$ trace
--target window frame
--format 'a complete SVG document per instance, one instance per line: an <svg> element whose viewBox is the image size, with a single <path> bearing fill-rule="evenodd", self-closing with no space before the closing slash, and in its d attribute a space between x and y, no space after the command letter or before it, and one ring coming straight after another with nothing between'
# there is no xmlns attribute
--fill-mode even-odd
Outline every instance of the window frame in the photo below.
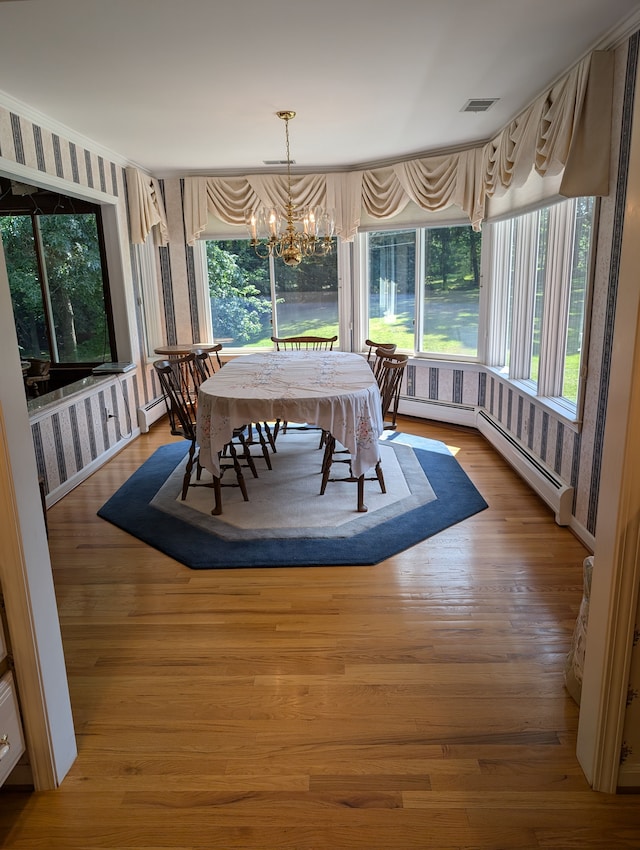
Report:
<svg viewBox="0 0 640 850"><path fill-rule="evenodd" d="M426 235L428 230L441 230L447 228L472 227L467 221L444 221L430 225L425 223L411 225L395 226L391 223L380 227L368 227L358 233L358 261L355 278L359 283L360 297L357 301L358 316L355 324L360 331L358 338L363 340L369 336L370 283L369 254L369 238L371 234L389 232L414 232L415 240L413 350L402 349L416 359L436 362L483 363L485 346L487 311L484 281L486 277L488 254L482 237L480 260L480 279L478 301L478 331L476 355L451 354L421 350L421 344L425 309L424 285L426 270Z"/></svg>
<svg viewBox="0 0 640 850"><path fill-rule="evenodd" d="M46 255L47 251L43 238L40 222L42 218L73 215L91 215L95 217L96 233L100 262L105 321L109 351L109 361L117 360L117 345L107 246L102 206L90 200L69 197L65 193L52 190L45 190L53 194L39 197L33 209L29 209L20 198L13 199L5 196L0 212L0 216L26 218L30 220L33 243L34 258L36 266L44 316L44 332L46 336L51 366L63 370L77 370L88 369L104 361L88 360L68 360L60 359L57 337L57 329L49 287ZM62 205L67 201L71 202L71 211ZM62 206L62 211L58 213L57 208Z"/></svg>
<svg viewBox="0 0 640 850"><path fill-rule="evenodd" d="M582 417L589 338L591 304L598 233L599 199L594 197L589 255L587 259L580 368L576 403L552 392L564 378L563 366L566 354L568 300L561 303L564 294L568 297L572 280L571 270L577 199L556 199L528 211L483 224L480 257L480 286L478 308L478 335L476 356L420 351L420 340L424 303L424 275L426 230L447 227L471 226L466 221L452 220L430 224L423 222L398 225L390 221L380 226L362 228L351 243L337 240L338 302L341 349L362 351L364 339L369 336L369 238L371 233L394 231L414 233L416 240L416 253L413 350L408 352L413 359L436 364L467 364L485 368L547 408L571 427L579 427ZM535 280L537 259L539 219L541 209L549 209L560 240L554 247L552 262L545 264L545 290L553 289L554 309L545 295L541 346L545 349L544 358L541 351L538 386L530 380L531 336L528 330L533 320L533 302L523 280L528 275ZM519 219L525 218L536 223L534 239L532 231L516 247L516 254L511 255L513 234ZM520 268L520 279L514 292L508 279L512 266ZM554 320L560 314L563 318L562 335L553 334ZM571 216L572 226L567 228L567 214L561 208L561 204L573 204ZM562 365L551 360L549 352L561 352ZM251 348L230 349L230 353L249 353ZM569 289L565 294L558 278L568 281ZM210 323L210 311L204 310L205 321ZM512 314L519 318L514 324Z"/></svg>
<svg viewBox="0 0 640 850"><path fill-rule="evenodd" d="M351 246L336 236L334 246L336 261L338 325L338 348L342 350L351 350L353 329L352 314L352 295L350 283L352 260ZM197 241L194 246L194 266L198 304L200 318L199 322L202 339L216 340L209 300L209 286L206 242L236 241L249 243L249 239L244 235L235 238L228 235L217 237L210 235ZM263 262L268 263L272 317L272 335L277 336L277 299L275 269L275 264L283 261L270 255ZM225 352L233 356L264 351L266 347L225 345Z"/></svg>
<svg viewBox="0 0 640 850"><path fill-rule="evenodd" d="M158 359L154 349L162 346L165 338L159 276L156 270L156 258L157 248L153 238L148 238L144 243L132 245L132 264L137 276L140 295L141 335L143 343L142 347L146 358L151 360ZM196 280L198 279L198 268L197 256L194 256Z"/></svg>
<svg viewBox="0 0 640 850"><path fill-rule="evenodd" d="M569 302L571 290L578 198L563 199L532 211L487 224L486 228L490 233L491 257L489 310L491 318L488 324L487 367L549 409L571 427L579 428L583 417L585 385L600 203L598 198L593 198L590 244L586 264L581 353L576 403L561 394L565 371ZM549 210L544 276L544 293L540 334L540 356L537 382L531 378L530 371L540 214L543 209Z"/></svg>

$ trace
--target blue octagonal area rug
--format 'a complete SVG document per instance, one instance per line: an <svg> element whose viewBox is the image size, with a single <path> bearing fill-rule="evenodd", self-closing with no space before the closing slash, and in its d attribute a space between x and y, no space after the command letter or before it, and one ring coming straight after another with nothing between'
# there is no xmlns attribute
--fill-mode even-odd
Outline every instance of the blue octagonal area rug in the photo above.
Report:
<svg viewBox="0 0 640 850"><path fill-rule="evenodd" d="M184 441L161 446L98 511L99 516L192 569L220 569L257 567L374 565L485 509L487 504L446 446L441 442L397 432L385 432L379 447L387 493L381 493L377 480L365 482L366 513L356 512L356 484L342 481L329 482L325 494L320 496L322 450L318 450L318 431L290 431L279 436L270 471L257 456L258 479L245 470L249 501L245 503L237 487L223 487L223 515L212 517L213 493L206 470L197 486L190 486L186 501L179 499L188 445Z"/></svg>

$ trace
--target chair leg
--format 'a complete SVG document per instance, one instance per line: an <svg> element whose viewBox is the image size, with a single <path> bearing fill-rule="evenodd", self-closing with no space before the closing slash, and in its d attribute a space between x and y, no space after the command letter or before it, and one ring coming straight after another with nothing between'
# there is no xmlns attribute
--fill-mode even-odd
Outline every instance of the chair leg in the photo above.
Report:
<svg viewBox="0 0 640 850"><path fill-rule="evenodd" d="M268 422L264 422L264 427L267 439L272 452L277 453L276 442L276 438L279 428L279 420L276 420L273 432Z"/></svg>
<svg viewBox="0 0 640 850"><path fill-rule="evenodd" d="M386 488L384 478L380 461L377 462L375 469L375 473L379 482L382 494L386 494Z"/></svg>
<svg viewBox="0 0 640 850"><path fill-rule="evenodd" d="M195 447L195 441L193 441L190 446L188 458L185 470L185 474L183 480L182 492L181 497L182 501L186 500L186 498L190 482L194 461Z"/></svg>
<svg viewBox="0 0 640 850"><path fill-rule="evenodd" d="M364 503L364 486L365 478L364 474L358 477L357 482L357 512L367 512L368 510L367 506Z"/></svg>
<svg viewBox="0 0 640 850"><path fill-rule="evenodd" d="M241 491L245 502L249 500L245 482L241 466L239 462L237 452L232 442L230 445L230 451L238 485L239 485Z"/></svg>
<svg viewBox="0 0 640 850"><path fill-rule="evenodd" d="M335 438L330 434L328 434L322 463L322 480L321 484L320 495L324 495L329 478L332 462L333 454L335 447Z"/></svg>
<svg viewBox="0 0 640 850"><path fill-rule="evenodd" d="M214 500L214 507L211 512L213 516L222 515L222 510L221 487L220 477L213 476Z"/></svg>
<svg viewBox="0 0 640 850"><path fill-rule="evenodd" d="M258 473L253 459L251 455L249 446L243 434L239 434L238 437L239 442L243 450L241 456L242 458L250 469L254 478L259 478ZM232 442L229 445L232 454L236 459L234 462L234 467L237 460L237 456Z"/></svg>
<svg viewBox="0 0 640 850"><path fill-rule="evenodd" d="M258 440L260 444L263 457L269 470L271 470L272 466L268 449L266 441L260 423L256 422L255 425L256 431L258 435Z"/></svg>

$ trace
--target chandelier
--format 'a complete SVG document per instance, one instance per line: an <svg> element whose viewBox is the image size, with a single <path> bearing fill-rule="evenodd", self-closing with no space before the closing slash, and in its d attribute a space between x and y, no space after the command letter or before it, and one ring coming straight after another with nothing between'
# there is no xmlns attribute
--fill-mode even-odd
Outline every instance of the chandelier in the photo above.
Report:
<svg viewBox="0 0 640 850"><path fill-rule="evenodd" d="M249 232L251 244L257 255L264 259L273 256L282 259L287 266L298 266L303 257L314 255L325 255L331 252L335 222L332 211L326 210L319 206L296 207L292 201L291 186L291 165L289 135L289 121L295 117L295 111L278 111L276 115L285 122L287 178L287 200L283 208L270 208L260 207L255 210L247 210L245 214L245 222Z"/></svg>

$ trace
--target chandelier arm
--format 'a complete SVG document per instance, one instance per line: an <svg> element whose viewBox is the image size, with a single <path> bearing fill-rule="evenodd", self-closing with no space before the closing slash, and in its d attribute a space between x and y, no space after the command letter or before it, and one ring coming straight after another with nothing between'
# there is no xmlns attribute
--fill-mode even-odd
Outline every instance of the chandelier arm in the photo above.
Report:
<svg viewBox="0 0 640 850"><path fill-rule="evenodd" d="M257 240L252 240L251 244L257 256L261 259L268 259L272 252L270 247L268 243L263 243Z"/></svg>

